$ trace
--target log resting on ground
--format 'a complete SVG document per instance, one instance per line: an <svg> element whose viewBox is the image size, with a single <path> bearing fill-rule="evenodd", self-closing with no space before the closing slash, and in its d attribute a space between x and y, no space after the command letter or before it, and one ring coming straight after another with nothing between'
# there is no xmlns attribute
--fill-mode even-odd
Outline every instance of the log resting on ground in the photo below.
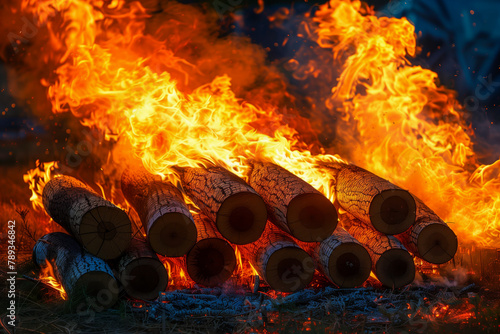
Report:
<svg viewBox="0 0 500 334"><path fill-rule="evenodd" d="M458 247L458 243L456 235L447 224L418 198L414 196L416 204L416 222L410 229L403 233L396 236L403 244L406 248L416 256L428 262L436 264L441 264L450 260L454 257Z"/></svg>
<svg viewBox="0 0 500 334"><path fill-rule="evenodd" d="M131 239L131 223L126 213L122 210L100 196L92 189L77 179L67 176L61 176L48 181L43 190L43 203L46 211L54 220L71 234L92 254L105 259L113 259L118 257L128 246Z"/></svg>
<svg viewBox="0 0 500 334"><path fill-rule="evenodd" d="M280 166L270 163L253 161L251 171L249 175L249 183L263 198L266 204L270 221L278 227L298 239L305 242L318 242L329 237L335 229L338 222L337 212L333 204L322 194L309 184Z"/></svg>
<svg viewBox="0 0 500 334"><path fill-rule="evenodd" d="M212 222L205 215L199 214L194 216L194 218L198 233L198 238L196 243L186 256L186 269L188 274L194 282L206 286L215 286L224 283L232 274L236 267L236 258L234 249L222 236L217 230Z"/></svg>
<svg viewBox="0 0 500 334"><path fill-rule="evenodd" d="M268 224L268 226L259 240L251 244L239 246L242 255L248 260L270 287L276 290L284 292L295 292L304 288L309 285L312 280L315 269L314 260L287 235L272 224Z"/></svg>
<svg viewBox="0 0 500 334"><path fill-rule="evenodd" d="M128 168L122 173L121 184L122 192L127 200L137 212L140 218L148 240L151 246L156 253L166 256L171 257L183 256L194 246L197 236L196 228L191 214L183 199L182 193L172 184L148 173L145 169L134 169Z"/></svg>
<svg viewBox="0 0 500 334"><path fill-rule="evenodd" d="M362 244L368 251L372 260L372 271L380 282L384 285L391 288L398 288L404 286L413 282L415 275L415 267L413 259L411 255L399 241L393 236L381 233L361 222L354 217L346 214L341 216L341 221L347 228L348 232Z"/></svg>
<svg viewBox="0 0 500 334"><path fill-rule="evenodd" d="M342 227L337 227L335 231L331 236L319 243L309 243L299 242L299 245L311 255L315 261L320 271L332 282L340 288L351 288L362 285L369 277L372 265L369 252L354 238Z"/></svg>
<svg viewBox="0 0 500 334"><path fill-rule="evenodd" d="M168 284L168 274L163 264L147 242L137 238L133 238L129 247L121 257L118 262L119 279L128 295L133 298L144 300L152 300L157 298L160 292L165 290Z"/></svg>
<svg viewBox="0 0 500 334"><path fill-rule="evenodd" d="M415 222L416 212L416 207L414 199L408 191L402 189L386 180L379 177L374 174L356 166L347 164L331 162L319 167L330 172L334 180L335 186L336 200L341 207L364 223L370 224L379 232L392 235L401 233L405 231Z"/></svg>
<svg viewBox="0 0 500 334"><path fill-rule="evenodd" d="M188 195L207 217L212 220L223 237L232 243L240 245L252 242L258 239L266 226L267 218L267 212L265 204L261 197L243 180L234 174L220 167L211 167L207 168L177 168L184 189Z"/></svg>
<svg viewBox="0 0 500 334"><path fill-rule="evenodd" d="M85 251L77 241L69 235L59 232L55 232L46 235L39 239L36 243L33 250L33 260L36 266L44 268L49 262L52 266L55 277L65 290L69 297L72 308L79 310L87 309L88 306L97 310L111 307L117 301L119 289L111 269L105 261Z"/></svg>

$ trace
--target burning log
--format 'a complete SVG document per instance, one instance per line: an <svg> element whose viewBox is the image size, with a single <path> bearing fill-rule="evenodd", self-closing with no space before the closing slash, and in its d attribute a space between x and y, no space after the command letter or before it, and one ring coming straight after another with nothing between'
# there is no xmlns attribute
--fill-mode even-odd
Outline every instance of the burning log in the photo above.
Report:
<svg viewBox="0 0 500 334"><path fill-rule="evenodd" d="M224 283L232 274L235 269L237 264L234 249L222 236L216 229L207 217L197 214L194 218L198 234L198 240L194 247L189 252L186 257L186 270L191 279L197 283L206 286L215 286Z"/></svg>
<svg viewBox="0 0 500 334"><path fill-rule="evenodd" d="M372 270L379 281L384 285L391 288L398 288L409 284L414 280L415 274L415 266L413 258L401 243L393 236L381 233L367 226L354 217L350 216L340 220L349 226L348 230L350 234L360 242L368 251L372 260Z"/></svg>
<svg viewBox="0 0 500 334"><path fill-rule="evenodd" d="M370 224L379 232L392 235L401 233L407 230L415 221L416 213L416 204L411 194L386 180L379 177L357 166L339 163L329 163L325 168L333 172L336 184L336 198L341 207L357 218L362 222Z"/></svg>
<svg viewBox="0 0 500 334"><path fill-rule="evenodd" d="M33 251L33 261L38 267L42 267L48 263L52 264L55 277L61 284L70 298L71 305L78 310L86 309L89 306L99 309L109 308L115 303L118 298L118 286L110 267L102 259L92 255L82 249L81 245L72 237L64 233L56 232L45 235L36 242Z"/></svg>
<svg viewBox="0 0 500 334"><path fill-rule="evenodd" d="M242 179L230 172L220 167L211 167L209 168L187 168L179 169L183 187L189 196L208 218L214 222L221 235L229 241L238 245L250 243L258 239L264 230L267 220L267 212L265 204L261 197L248 185Z"/></svg>
<svg viewBox="0 0 500 334"><path fill-rule="evenodd" d="M299 245L309 253L313 258L318 266L319 270L326 276L336 285L341 288L351 288L362 285L369 277L372 265L370 255L366 249L342 227L337 227L335 231L331 236L319 243L300 243Z"/></svg>
<svg viewBox="0 0 500 334"><path fill-rule="evenodd" d="M324 240L330 236L336 228L338 220L337 212L333 204L322 194L310 185L285 169L272 163L253 162L252 170L249 176L249 183L263 198L267 207L270 221L284 231L289 233L299 240L306 242L312 242Z"/></svg>
<svg viewBox="0 0 500 334"><path fill-rule="evenodd" d="M456 235L447 224L419 199L414 196L416 203L416 223L406 232L396 236L410 252L428 262L436 264L442 264L452 259L457 251L458 243Z"/></svg>
<svg viewBox="0 0 500 334"><path fill-rule="evenodd" d="M46 211L54 220L71 234L92 254L105 259L113 259L119 256L127 248L131 238L131 223L126 213L122 210L100 196L92 189L77 179L67 176L61 176L50 180L43 189L43 203Z"/></svg>
<svg viewBox="0 0 500 334"><path fill-rule="evenodd" d="M156 299L161 291L164 291L168 284L168 274L163 264L147 242L133 237L129 247L120 259L118 263L119 279L128 295L133 298L144 300L151 300Z"/></svg>
<svg viewBox="0 0 500 334"><path fill-rule="evenodd" d="M153 249L156 253L170 257L183 256L191 249L196 242L197 233L193 218L183 199L182 194L175 186L170 183L166 183L150 174L145 169L126 169L122 175L121 184L122 192L129 203L134 207L140 218L150 244Z"/></svg>
<svg viewBox="0 0 500 334"><path fill-rule="evenodd" d="M314 260L288 236L285 233L269 224L260 239L251 244L239 246L243 256L248 260L270 287L276 290L284 292L294 292L306 287L312 280L315 269Z"/></svg>

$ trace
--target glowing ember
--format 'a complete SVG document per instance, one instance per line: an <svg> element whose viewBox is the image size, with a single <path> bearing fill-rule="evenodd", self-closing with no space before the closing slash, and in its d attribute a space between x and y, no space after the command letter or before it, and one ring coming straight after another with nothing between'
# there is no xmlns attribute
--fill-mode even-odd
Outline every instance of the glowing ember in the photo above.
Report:
<svg viewBox="0 0 500 334"><path fill-rule="evenodd" d="M41 269L39 275L39 279L40 281L58 291L60 295L63 300L67 300L67 296L66 292L63 287L55 277L52 264L48 261L47 260L45 264Z"/></svg>

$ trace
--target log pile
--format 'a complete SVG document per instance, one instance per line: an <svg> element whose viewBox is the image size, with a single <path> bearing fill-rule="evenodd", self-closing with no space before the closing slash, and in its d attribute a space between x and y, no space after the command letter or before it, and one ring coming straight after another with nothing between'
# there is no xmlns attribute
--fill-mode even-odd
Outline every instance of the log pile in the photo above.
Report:
<svg viewBox="0 0 500 334"><path fill-rule="evenodd" d="M371 270L382 284L391 288L399 288L411 283L415 275L414 255L430 263L443 263L452 259L457 249L457 239L452 230L425 204L407 191L356 166L339 163L317 166L330 177L335 197L332 202L312 186L283 168L268 162L252 161L246 181L221 167L176 168L180 182L180 188L142 169L125 169L121 179L123 196L138 214L146 239L132 239L131 223L126 213L100 196L83 182L68 176L55 177L43 189L43 201L47 213L71 235L52 233L41 238L35 246L33 257L38 266L50 261L58 279L70 296L96 294L106 285L116 287L114 276L106 261L112 264L123 289L132 299L153 300L167 287L170 273L157 255L161 255L184 270L192 281L200 286L213 287L220 286L232 276L237 266L236 248L272 289L285 292L295 292L309 286L316 269L335 285L342 288L360 287L368 278ZM102 303L107 307L116 301L119 289Z"/></svg>

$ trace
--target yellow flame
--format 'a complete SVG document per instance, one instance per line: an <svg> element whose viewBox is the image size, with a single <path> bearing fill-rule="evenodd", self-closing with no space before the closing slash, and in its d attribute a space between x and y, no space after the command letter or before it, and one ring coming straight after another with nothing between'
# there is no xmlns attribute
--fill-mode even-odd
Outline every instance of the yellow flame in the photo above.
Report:
<svg viewBox="0 0 500 334"><path fill-rule="evenodd" d="M328 6L321 6L315 17L317 40L321 47L332 50L334 64L342 65L342 72L328 102L331 108L341 108L345 116L338 126L338 135L348 144L344 154L359 165L408 189L421 198L444 219L450 223L461 239L499 246L500 224L500 160L488 166L477 163L470 136L472 132L463 121L461 109L454 97L455 92L436 85L437 73L410 64L406 57L415 55L415 37L414 28L406 18L398 19L375 16L358 1L332 0ZM346 49L352 51L346 59Z"/></svg>
<svg viewBox="0 0 500 334"><path fill-rule="evenodd" d="M63 300L67 300L67 294L65 290L61 284L55 277L52 264L47 260L46 260L45 264L42 266L39 274L39 280L45 284L50 286L59 292L60 295Z"/></svg>
<svg viewBox="0 0 500 334"><path fill-rule="evenodd" d="M30 200L34 209L43 211L44 206L43 205L42 195L43 189L46 183L52 178L58 175L54 173L58 168L58 162L51 162L41 163L37 160L36 162L37 168L27 171L27 173L23 175L23 179L28 185L32 193Z"/></svg>

